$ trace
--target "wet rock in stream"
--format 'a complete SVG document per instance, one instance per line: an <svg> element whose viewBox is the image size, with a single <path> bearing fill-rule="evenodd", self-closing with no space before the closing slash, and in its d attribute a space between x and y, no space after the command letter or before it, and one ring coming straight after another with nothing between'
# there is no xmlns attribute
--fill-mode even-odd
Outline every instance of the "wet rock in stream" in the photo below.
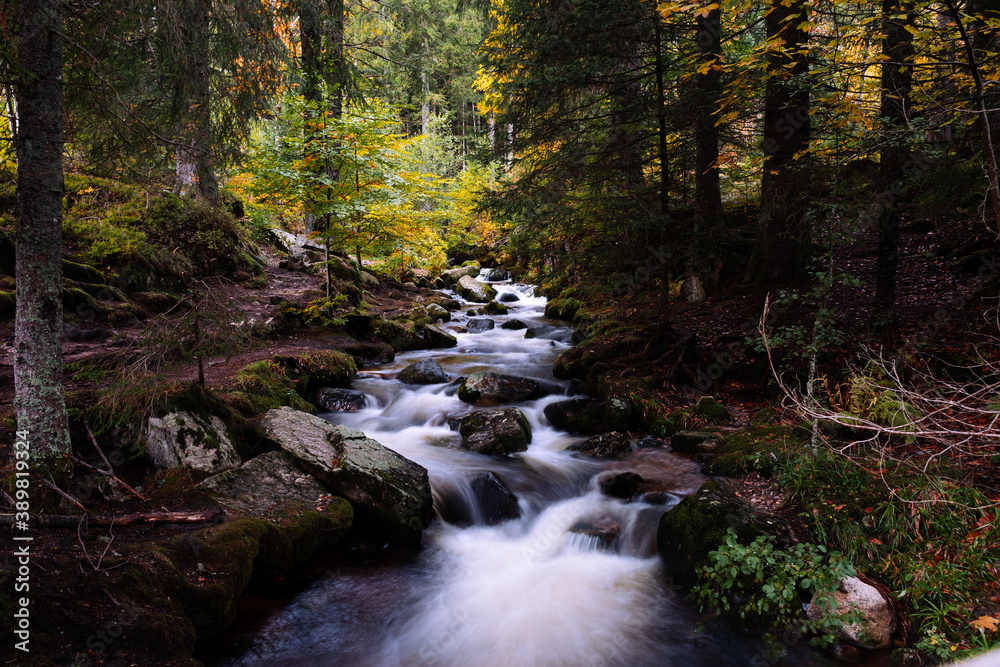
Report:
<svg viewBox="0 0 1000 667"><path fill-rule="evenodd" d="M432 359L423 359L405 367L398 376L399 381L409 384L435 384L444 383L448 381L447 375L438 363Z"/></svg>
<svg viewBox="0 0 1000 667"><path fill-rule="evenodd" d="M459 389L458 396L464 402L482 405L494 405L517 402L539 398L543 393L542 386L537 380L488 372L478 372L470 375L465 379Z"/></svg>
<svg viewBox="0 0 1000 667"><path fill-rule="evenodd" d="M516 408L498 408L477 411L462 418L459 427L463 447L477 453L502 456L526 450L532 436L530 425L521 411Z"/></svg>

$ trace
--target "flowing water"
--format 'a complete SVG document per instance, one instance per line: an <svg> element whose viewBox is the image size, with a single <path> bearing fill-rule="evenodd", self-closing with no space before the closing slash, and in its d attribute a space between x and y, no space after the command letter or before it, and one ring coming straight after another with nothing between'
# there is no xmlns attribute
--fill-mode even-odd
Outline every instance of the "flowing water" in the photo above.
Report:
<svg viewBox="0 0 1000 667"><path fill-rule="evenodd" d="M394 363L361 373L352 386L368 395L368 407L358 412L320 415L330 421L357 429L428 469L436 508L454 520L451 524L437 517L424 534L421 552L408 561L342 568L310 587L256 630L244 654L221 663L229 667L296 665L380 667L555 666L735 665L770 664L738 635L713 636L698 626L694 612L680 594L669 587L654 549L658 517L704 481L697 465L660 448L638 449L628 459L613 462L581 459L563 450L582 439L554 429L541 412L548 403L567 399L568 384L552 377L552 361L569 346L570 329L543 316L544 302L528 285L495 283L496 290L518 295L509 315L494 318L497 328L480 334L457 333L457 348L401 354ZM404 385L394 377L405 366L426 356L435 359L452 379L482 370L539 379L553 391L546 398L518 404L532 426L533 438L528 450L505 459L466 452L447 421L475 409L457 399L457 383L424 386ZM518 496L521 518L486 526L469 481L486 470L495 474ZM596 479L615 470L638 471L646 481L646 495L629 503L600 495ZM525 339L525 331L501 329L499 324L515 318L531 326L556 326L545 338ZM611 540L573 530L581 525L615 526ZM468 317L460 314L448 327L458 329ZM793 664L814 664L802 655Z"/></svg>

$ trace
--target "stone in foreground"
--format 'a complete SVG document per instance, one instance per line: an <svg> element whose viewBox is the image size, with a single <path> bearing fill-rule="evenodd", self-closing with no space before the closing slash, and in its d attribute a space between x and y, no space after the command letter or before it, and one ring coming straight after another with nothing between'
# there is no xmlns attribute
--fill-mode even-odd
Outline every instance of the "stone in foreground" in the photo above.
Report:
<svg viewBox="0 0 1000 667"><path fill-rule="evenodd" d="M582 442L569 446L567 449L590 457L620 459L631 453L631 443L627 436L618 432L612 432L594 436Z"/></svg>
<svg viewBox="0 0 1000 667"><path fill-rule="evenodd" d="M497 408L477 411L462 418L459 427L463 447L472 451L483 454L503 456L526 450L532 436L529 423L521 411L515 408Z"/></svg>
<svg viewBox="0 0 1000 667"><path fill-rule="evenodd" d="M461 297L470 302L480 303L485 304L495 299L497 292L490 286L480 282L469 276L463 276L455 286L455 290Z"/></svg>
<svg viewBox="0 0 1000 667"><path fill-rule="evenodd" d="M347 499L354 507L356 528L405 543L419 544L422 531L434 516L427 470L357 431L329 423L315 416L286 407L268 411L262 423L265 432L331 491Z"/></svg>
<svg viewBox="0 0 1000 667"><path fill-rule="evenodd" d="M182 467L201 472L216 473L239 465L240 461L228 435L226 427L220 419L213 415L205 419L187 412L173 412L161 418L150 417L148 424L147 450L155 465L160 468Z"/></svg>

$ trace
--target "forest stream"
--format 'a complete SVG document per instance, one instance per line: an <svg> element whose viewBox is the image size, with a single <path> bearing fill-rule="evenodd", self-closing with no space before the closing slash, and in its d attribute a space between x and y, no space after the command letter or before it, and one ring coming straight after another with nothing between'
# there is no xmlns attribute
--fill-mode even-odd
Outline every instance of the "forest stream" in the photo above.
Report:
<svg viewBox="0 0 1000 667"><path fill-rule="evenodd" d="M495 317L496 327L483 333L458 333L457 348L401 354L393 363L364 371L351 386L367 394L367 408L353 413L326 413L325 419L360 431L428 469L437 517L424 535L421 552L408 561L339 568L333 576L324 577L237 642L241 652L216 663L228 667L291 665L355 666L584 665L753 665L760 649L743 636L701 628L691 604L669 586L655 551L657 519L685 496L694 493L705 478L696 463L661 448L639 448L623 461L578 458L564 449L583 438L554 429L542 413L546 404L567 399L569 384L552 377L552 362L569 345L570 329L543 316L545 298L534 296L533 285L492 282L500 297L510 291L518 297L509 315ZM395 376L405 366L428 356L438 362L452 379L485 370L537 379L552 390L545 398L517 404L531 424L533 437L527 451L508 457L485 456L461 449L447 420L472 410L457 397L458 382L422 386L402 384ZM495 473L518 498L521 517L489 526L472 481L487 472ZM630 502L601 495L598 480L623 469L638 472L646 481L645 494ZM515 318L532 327L553 327L540 338L525 339L525 330L502 329L500 324ZM820 664L819 657L796 645L794 665ZM468 316L459 314L452 324L464 325Z"/></svg>

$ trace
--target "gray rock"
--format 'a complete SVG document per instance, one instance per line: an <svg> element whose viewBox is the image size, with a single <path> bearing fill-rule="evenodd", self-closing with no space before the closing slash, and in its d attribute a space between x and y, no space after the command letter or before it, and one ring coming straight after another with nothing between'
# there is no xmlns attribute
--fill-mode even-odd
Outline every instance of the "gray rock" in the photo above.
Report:
<svg viewBox="0 0 1000 667"><path fill-rule="evenodd" d="M454 299L442 299L439 304L449 311L460 311L463 305L458 301Z"/></svg>
<svg viewBox="0 0 1000 667"><path fill-rule="evenodd" d="M366 408L366 399L363 393L349 389L341 388L323 387L314 392L310 397L310 402L326 411L333 412L354 412Z"/></svg>
<svg viewBox="0 0 1000 667"><path fill-rule="evenodd" d="M466 328L468 332L476 334L491 330L495 327L495 323L493 320L486 318L472 318L467 323Z"/></svg>
<svg viewBox="0 0 1000 667"><path fill-rule="evenodd" d="M617 432L610 432L594 436L580 443L572 445L566 449L588 456L598 458L622 458L631 452L631 442L624 434Z"/></svg>
<svg viewBox="0 0 1000 667"><path fill-rule="evenodd" d="M485 271L484 279L490 281L496 281L494 282L511 280L511 273L508 269L492 268Z"/></svg>
<svg viewBox="0 0 1000 667"><path fill-rule="evenodd" d="M307 511L328 505L332 499L330 491L296 464L296 458L284 451L274 451L265 453L234 469L209 477L196 487L219 499L220 504L229 512L264 518L281 519L293 505Z"/></svg>
<svg viewBox="0 0 1000 667"><path fill-rule="evenodd" d="M693 409L695 414L704 418L714 424L722 424L732 422L732 416L728 409L712 396L701 396L697 401Z"/></svg>
<svg viewBox="0 0 1000 667"><path fill-rule="evenodd" d="M511 292L504 292L498 297L498 301L502 303L512 303L520 301L519 295Z"/></svg>
<svg viewBox="0 0 1000 667"><path fill-rule="evenodd" d="M425 325L423 336L425 343L426 349L443 348L456 347L458 342L457 338L444 330L434 325Z"/></svg>
<svg viewBox="0 0 1000 667"><path fill-rule="evenodd" d="M897 627L897 621L889 604L877 589L854 577L849 577L841 581L837 590L824 596L818 595L813 598L807 611L807 616L811 621L816 622L829 615L843 616L853 611L860 612L860 618L857 622L849 623L845 622L840 629L838 635L841 640L870 649L884 649L892 646L892 636Z"/></svg>
<svg viewBox="0 0 1000 667"><path fill-rule="evenodd" d="M502 456L526 450L532 436L530 425L521 411L515 408L499 408L476 411L462 418L459 427L463 447L477 453Z"/></svg>
<svg viewBox="0 0 1000 667"><path fill-rule="evenodd" d="M520 330L528 328L528 325L521 321L516 319L512 319L505 322L501 325L500 329L513 330Z"/></svg>
<svg viewBox="0 0 1000 667"><path fill-rule="evenodd" d="M440 278L445 287L449 287L457 283L462 277L474 277L479 275L480 269L478 265L464 267L456 267L445 271L441 274Z"/></svg>
<svg viewBox="0 0 1000 667"><path fill-rule="evenodd" d="M718 434L704 431L679 431L670 438L670 444L673 451L680 453L691 454L710 453L722 445L722 438Z"/></svg>
<svg viewBox="0 0 1000 667"><path fill-rule="evenodd" d="M455 287L456 292L463 298L470 302L481 303L485 304L493 300L496 296L496 291L490 286L480 282L471 277L466 275L459 280Z"/></svg>
<svg viewBox="0 0 1000 667"><path fill-rule="evenodd" d="M375 288L379 287L379 282L375 276L367 272L363 271L360 273L361 281L365 286Z"/></svg>
<svg viewBox="0 0 1000 667"><path fill-rule="evenodd" d="M599 487L602 494L610 497L617 498L628 501L640 494L645 490L645 483L642 477L636 473L632 472L623 472L614 474L599 480Z"/></svg>
<svg viewBox="0 0 1000 667"><path fill-rule="evenodd" d="M534 399L542 396L542 389L540 383L535 379L504 375L490 372L477 372L466 377L459 388L458 397L464 402L482 405L496 405Z"/></svg>
<svg viewBox="0 0 1000 667"><path fill-rule="evenodd" d="M161 418L150 417L148 424L147 450L155 465L160 468L182 467L201 472L216 473L239 465L240 461L224 424L219 418L213 415L208 419L185 412L173 412Z"/></svg>
<svg viewBox="0 0 1000 667"><path fill-rule="evenodd" d="M431 320L433 322L440 320L448 323L451 319L450 312L442 306L435 303L431 303L426 308L426 314Z"/></svg>
<svg viewBox="0 0 1000 667"><path fill-rule="evenodd" d="M357 527L404 543L418 544L422 531L434 516L427 470L367 437L363 433L345 427L333 425L315 416L286 407L268 411L262 423L266 434L297 459L302 466L333 492L347 499L354 508Z"/></svg>
<svg viewBox="0 0 1000 667"><path fill-rule="evenodd" d="M564 336L559 335L560 330L556 327L547 325L528 328L524 335L525 339L541 339L556 340Z"/></svg>
<svg viewBox="0 0 1000 667"><path fill-rule="evenodd" d="M429 359L422 359L406 367L399 373L398 378L400 381L408 384L436 384L443 383L448 381L447 375L436 361Z"/></svg>

